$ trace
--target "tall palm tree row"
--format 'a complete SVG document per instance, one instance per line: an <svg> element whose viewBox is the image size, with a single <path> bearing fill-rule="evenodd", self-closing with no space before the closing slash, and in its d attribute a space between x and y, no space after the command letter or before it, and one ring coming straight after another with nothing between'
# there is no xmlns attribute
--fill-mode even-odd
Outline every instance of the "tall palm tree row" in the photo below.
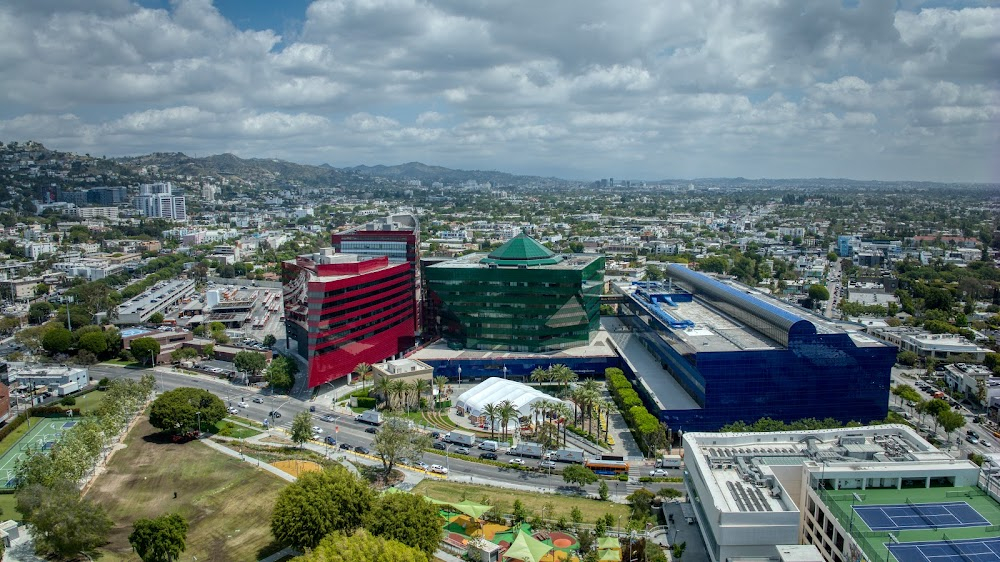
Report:
<svg viewBox="0 0 1000 562"><path fill-rule="evenodd" d="M495 426L496 422L499 418L499 406L495 403L490 403L483 406L482 412L489 425L491 434L491 438L495 437Z"/></svg>
<svg viewBox="0 0 1000 562"><path fill-rule="evenodd" d="M567 447L566 435L568 418L571 412L569 406L563 402L558 402L554 404L553 411L558 418L562 418L564 421L562 430L563 440L563 447ZM558 432L557 434L557 440L558 438ZM558 426L556 430L558 431Z"/></svg>
<svg viewBox="0 0 1000 562"><path fill-rule="evenodd" d="M420 408L420 402L421 398L424 393L430 393L432 386L431 381L426 379L417 379L414 383L414 388L416 396L416 407Z"/></svg>
<svg viewBox="0 0 1000 562"><path fill-rule="evenodd" d="M363 362L356 365L354 372L362 380L363 388L365 388L365 382L368 376L372 371L372 366L367 363Z"/></svg>
<svg viewBox="0 0 1000 562"><path fill-rule="evenodd" d="M375 382L373 387L376 394L384 404L386 406L390 406L392 387L392 381L385 377L380 377Z"/></svg>
<svg viewBox="0 0 1000 562"><path fill-rule="evenodd" d="M551 380L551 375L550 371L541 367L537 367L530 373L530 379L540 385Z"/></svg>
<svg viewBox="0 0 1000 562"><path fill-rule="evenodd" d="M438 389L438 401L443 401L444 399L446 387L448 383L448 378L444 376L435 376L434 379L434 383Z"/></svg>
<svg viewBox="0 0 1000 562"><path fill-rule="evenodd" d="M512 403L508 400L504 400L499 405L499 416L501 424L502 434L505 440L507 437L508 427L509 421L518 421L518 412Z"/></svg>

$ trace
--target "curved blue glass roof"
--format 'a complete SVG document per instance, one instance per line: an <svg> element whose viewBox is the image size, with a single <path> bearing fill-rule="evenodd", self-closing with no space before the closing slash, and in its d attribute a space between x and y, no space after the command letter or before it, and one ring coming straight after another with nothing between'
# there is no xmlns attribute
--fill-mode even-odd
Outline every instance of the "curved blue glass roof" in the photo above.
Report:
<svg viewBox="0 0 1000 562"><path fill-rule="evenodd" d="M726 302L749 312L784 330L790 335L811 335L816 334L816 328L813 323L793 313L745 293L705 275L678 264L667 264L667 274L691 285L695 291Z"/></svg>

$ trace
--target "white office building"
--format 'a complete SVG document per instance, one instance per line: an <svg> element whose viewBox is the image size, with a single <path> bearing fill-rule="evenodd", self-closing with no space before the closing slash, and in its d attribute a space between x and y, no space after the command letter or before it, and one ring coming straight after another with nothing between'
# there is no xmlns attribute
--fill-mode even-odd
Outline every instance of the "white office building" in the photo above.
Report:
<svg viewBox="0 0 1000 562"><path fill-rule="evenodd" d="M141 185L139 193L135 200L136 208L149 218L161 218L179 221L186 221L186 208L184 196L174 195L172 183L168 182L160 182Z"/></svg>
<svg viewBox="0 0 1000 562"><path fill-rule="evenodd" d="M912 505L911 496L919 502L932 498L945 504L963 493L977 498L969 501L992 502L978 486L980 467L935 448L906 425L888 425L822 430L758 433L684 433L685 487L708 554L713 562L773 558L776 545L813 544L826 562L885 560L882 543L868 539L873 535L860 511L853 513L857 503L871 512L890 506ZM900 541L906 541L905 534L897 534Z"/></svg>

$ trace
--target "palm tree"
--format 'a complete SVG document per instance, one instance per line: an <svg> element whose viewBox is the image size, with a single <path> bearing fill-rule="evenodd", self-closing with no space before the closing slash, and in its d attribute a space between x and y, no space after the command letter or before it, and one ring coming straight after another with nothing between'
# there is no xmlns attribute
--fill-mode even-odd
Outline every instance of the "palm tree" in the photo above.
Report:
<svg viewBox="0 0 1000 562"><path fill-rule="evenodd" d="M491 435L492 439L495 435L495 423L499 417L499 406L494 403L488 403L482 409L482 413L490 427Z"/></svg>
<svg viewBox="0 0 1000 562"><path fill-rule="evenodd" d="M407 383L401 380L395 380L390 383L390 393L392 397L397 398L402 398L407 390ZM393 401L392 409L396 409L397 407Z"/></svg>
<svg viewBox="0 0 1000 562"><path fill-rule="evenodd" d="M414 383L414 387L417 397L417 406L419 409L420 403L420 399L423 393L430 393L432 385L429 379L417 379Z"/></svg>
<svg viewBox="0 0 1000 562"><path fill-rule="evenodd" d="M567 431L565 422L570 414L570 409L568 405L561 401L553 404L552 410L558 418L564 418L563 429L563 447L566 447L567 439L566 433ZM557 442L558 440L558 425L556 426L557 434Z"/></svg>
<svg viewBox="0 0 1000 562"><path fill-rule="evenodd" d="M531 371L530 378L533 382L539 383L540 386L545 382L549 380L549 372L541 367L537 367Z"/></svg>
<svg viewBox="0 0 1000 562"><path fill-rule="evenodd" d="M576 373L566 366L561 364L550 366L551 379L563 385L564 389L568 387L569 383L574 382L579 379Z"/></svg>
<svg viewBox="0 0 1000 562"><path fill-rule="evenodd" d="M607 442L610 429L610 416L616 408L616 407L613 401L603 400L600 402L600 406L604 413L605 417L605 422L604 441Z"/></svg>
<svg viewBox="0 0 1000 562"><path fill-rule="evenodd" d="M534 419L534 423L535 431L536 435L537 435L541 427L539 423L539 416L542 411L542 403L545 401L539 400L530 404L531 413Z"/></svg>
<svg viewBox="0 0 1000 562"><path fill-rule="evenodd" d="M363 384L363 390L365 387L365 381L367 377L372 371L372 367L369 363L362 362L357 365L354 370L354 373L358 375L361 379Z"/></svg>
<svg viewBox="0 0 1000 562"><path fill-rule="evenodd" d="M579 426L578 421L578 409L581 416L585 399L583 388L576 388L570 392L566 398L572 402L574 407L573 410L574 422L574 426Z"/></svg>
<svg viewBox="0 0 1000 562"><path fill-rule="evenodd" d="M518 412L512 403L508 400L505 400L499 404L499 416L502 426L503 438L506 439L508 427L508 423L512 420L518 420Z"/></svg>
<svg viewBox="0 0 1000 562"><path fill-rule="evenodd" d="M433 381L438 389L438 401L442 401L444 397L445 390L448 383L448 378L445 376L436 376Z"/></svg>
<svg viewBox="0 0 1000 562"><path fill-rule="evenodd" d="M419 402L419 396L417 395L415 382L405 382L402 392L404 409L405 407L407 414L413 397L415 394L417 397L417 402Z"/></svg>
<svg viewBox="0 0 1000 562"><path fill-rule="evenodd" d="M390 400L390 395L392 391L392 381L383 375L382 377L378 377L373 386L375 392L384 403L388 404Z"/></svg>

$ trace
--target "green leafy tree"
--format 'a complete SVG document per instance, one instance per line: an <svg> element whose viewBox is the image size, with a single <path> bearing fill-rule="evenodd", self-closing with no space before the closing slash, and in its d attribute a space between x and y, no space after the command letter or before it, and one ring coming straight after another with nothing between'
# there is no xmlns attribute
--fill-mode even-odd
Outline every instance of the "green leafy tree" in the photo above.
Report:
<svg viewBox="0 0 1000 562"><path fill-rule="evenodd" d="M936 420L949 436L954 431L966 425L966 418L959 412L950 409L939 412L936 417Z"/></svg>
<svg viewBox="0 0 1000 562"><path fill-rule="evenodd" d="M361 528L352 535L346 535L341 532L335 532L326 537L311 551L304 555L293 559L294 562L428 562L428 557L423 552L397 541L371 535Z"/></svg>
<svg viewBox="0 0 1000 562"><path fill-rule="evenodd" d="M651 514L651 508L652 502L656 495L644 488L640 488L625 498L630 508L630 519L637 521L642 521Z"/></svg>
<svg viewBox="0 0 1000 562"><path fill-rule="evenodd" d="M915 365L920 357L916 353L912 351L906 350L907 351L902 351L897 354L897 363L907 366L911 367Z"/></svg>
<svg viewBox="0 0 1000 562"><path fill-rule="evenodd" d="M271 518L271 532L280 543L302 549L316 547L324 537L336 531L350 532L361 527L372 506L374 493L367 483L339 466L332 466L320 472L307 472L283 489L275 503Z"/></svg>
<svg viewBox="0 0 1000 562"><path fill-rule="evenodd" d="M162 324L164 320L164 315L160 312L156 312L149 317L148 322L151 324Z"/></svg>
<svg viewBox="0 0 1000 562"><path fill-rule="evenodd" d="M133 531L129 536L129 542L135 551L144 562L170 562L177 560L186 547L186 537L188 530L188 524L184 518L178 514L172 513L163 515L154 519L139 518L133 525Z"/></svg>
<svg viewBox="0 0 1000 562"><path fill-rule="evenodd" d="M379 430L373 441L373 451L382 461L384 473L387 477L391 472L393 467L403 458L417 459L421 457L421 452L432 445L430 437L410 426L407 419L395 417L389 417Z"/></svg>
<svg viewBox="0 0 1000 562"><path fill-rule="evenodd" d="M50 303L44 301L33 303L29 306L28 317L29 322L33 324L40 324L48 320L52 313L53 308Z"/></svg>
<svg viewBox="0 0 1000 562"><path fill-rule="evenodd" d="M298 371L298 366L295 361L283 356L279 356L274 358L268 367L265 376L265 380L273 387L282 391L292 388L294 384L294 376Z"/></svg>
<svg viewBox="0 0 1000 562"><path fill-rule="evenodd" d="M49 294L50 290L50 286L45 283L38 283L35 287L34 293L36 297L44 296Z"/></svg>
<svg viewBox="0 0 1000 562"><path fill-rule="evenodd" d="M256 377L266 368L267 364L265 354L248 351L240 351L235 356L233 360L234 366L240 371L248 373L252 376Z"/></svg>
<svg viewBox="0 0 1000 562"><path fill-rule="evenodd" d="M43 348L50 353L64 353L68 351L72 345L73 341L72 334L69 330L57 325L52 327L46 331L42 338L41 342Z"/></svg>
<svg viewBox="0 0 1000 562"><path fill-rule="evenodd" d="M570 484L574 484L581 487L597 482L599 478L591 469L577 464L572 464L564 469L562 475L564 481Z"/></svg>
<svg viewBox="0 0 1000 562"><path fill-rule="evenodd" d="M104 333L100 331L83 333L79 338L77 345L79 349L88 351L96 355L100 355L106 352L108 348L107 338Z"/></svg>
<svg viewBox="0 0 1000 562"><path fill-rule="evenodd" d="M35 549L37 553L62 559L74 557L83 552L92 552L105 543L113 524L99 504L83 498L71 482L60 480L50 485L35 484L18 490L15 497L18 509L22 514L35 540Z"/></svg>
<svg viewBox="0 0 1000 562"><path fill-rule="evenodd" d="M276 337L272 334L267 334L262 341L264 345L269 348L275 345L277 341Z"/></svg>
<svg viewBox="0 0 1000 562"><path fill-rule="evenodd" d="M830 296L828 289L824 286L820 284L811 284L808 290L808 295L811 300L816 301L825 301L829 300Z"/></svg>
<svg viewBox="0 0 1000 562"><path fill-rule="evenodd" d="M159 356L160 352L160 344L155 339L148 337L141 337L130 342L130 350L135 358L144 364L152 364L153 358Z"/></svg>
<svg viewBox="0 0 1000 562"><path fill-rule="evenodd" d="M375 535L400 542L423 552L430 557L438 547L441 535L442 520L439 514L439 508L421 496L410 494L384 494L375 502L364 527Z"/></svg>
<svg viewBox="0 0 1000 562"><path fill-rule="evenodd" d="M598 488L598 492L599 498L603 501L607 501L609 497L609 487L606 481L601 480Z"/></svg>
<svg viewBox="0 0 1000 562"><path fill-rule="evenodd" d="M307 411L297 413L293 419L291 430L291 440L300 446L309 440L312 434L312 419L311 414Z"/></svg>
<svg viewBox="0 0 1000 562"><path fill-rule="evenodd" d="M227 412L223 401L213 394L203 389L184 387L162 393L152 404L149 417L151 425L166 432L180 435L198 429L199 419L202 427L210 427L225 418Z"/></svg>

